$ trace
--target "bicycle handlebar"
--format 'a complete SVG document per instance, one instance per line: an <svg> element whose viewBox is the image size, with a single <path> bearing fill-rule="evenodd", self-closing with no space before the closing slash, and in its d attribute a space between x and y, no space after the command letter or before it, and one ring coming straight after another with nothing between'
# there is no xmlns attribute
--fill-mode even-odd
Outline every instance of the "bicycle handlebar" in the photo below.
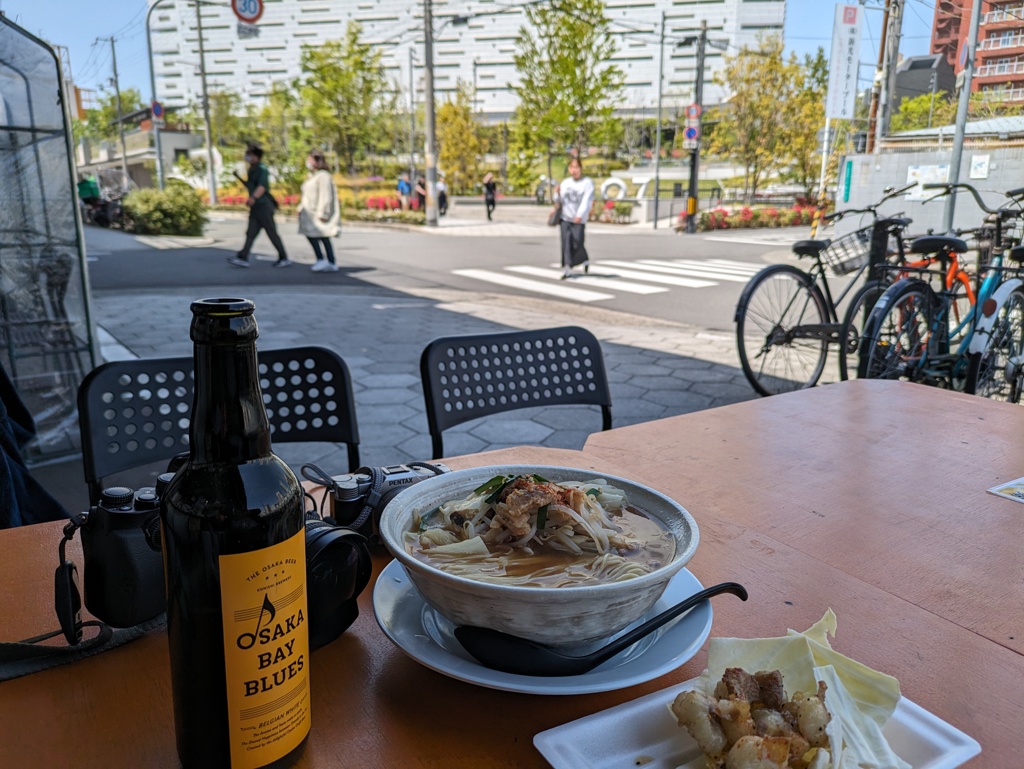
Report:
<svg viewBox="0 0 1024 769"><path fill-rule="evenodd" d="M847 215L860 214L871 214L876 215L876 210L881 204L890 199L900 195L917 186L917 183L911 183L897 189L891 189L885 192L881 198L876 202L863 208L855 209L846 209L828 214L822 217L822 221L827 222L838 221Z"/></svg>
<svg viewBox="0 0 1024 769"><path fill-rule="evenodd" d="M995 209L989 208L984 202L977 191L972 185L965 183L954 183L925 183L921 185L922 189L928 190L931 189L942 190L944 194L951 194L954 189L964 189L970 192L978 205L984 212L991 214L997 214L1002 212L1005 208ZM1024 195L1024 189L1017 191ZM1015 197L1011 192L1009 197Z"/></svg>

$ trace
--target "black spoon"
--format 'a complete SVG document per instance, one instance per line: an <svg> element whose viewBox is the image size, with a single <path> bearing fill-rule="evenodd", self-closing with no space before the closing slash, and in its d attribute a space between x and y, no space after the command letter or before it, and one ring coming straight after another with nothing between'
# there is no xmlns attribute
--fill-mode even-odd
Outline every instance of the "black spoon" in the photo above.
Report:
<svg viewBox="0 0 1024 769"><path fill-rule="evenodd" d="M737 582L725 582L702 590L635 628L597 651L581 656L569 655L545 645L492 629L473 626L461 626L454 629L455 637L468 652L486 667L513 674L536 676L568 676L586 673L625 649L643 637L713 596L722 593L733 593L746 602L748 596L745 588Z"/></svg>

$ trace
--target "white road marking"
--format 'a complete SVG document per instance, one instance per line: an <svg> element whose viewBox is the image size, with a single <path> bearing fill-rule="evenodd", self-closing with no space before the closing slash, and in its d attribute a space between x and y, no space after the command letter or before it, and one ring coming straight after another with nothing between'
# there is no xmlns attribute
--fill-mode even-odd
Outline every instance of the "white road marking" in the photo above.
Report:
<svg viewBox="0 0 1024 769"><path fill-rule="evenodd" d="M607 275L611 277L619 277L685 287L690 288L699 288L715 286L717 282L684 277L673 274L665 274L657 268L644 266L627 261L609 260L603 260L599 263L615 271L608 273L591 268L591 273L597 275Z"/></svg>
<svg viewBox="0 0 1024 769"><path fill-rule="evenodd" d="M686 275L701 278L708 278L716 280L738 282L744 283L748 282L752 274L741 275L714 269L704 269L676 264L669 262L654 260L643 260L632 264L636 269L647 270L656 270L670 274Z"/></svg>
<svg viewBox="0 0 1024 769"><path fill-rule="evenodd" d="M560 298L584 302L600 301L614 298L614 295L583 289L573 288L565 283L554 284L522 278L507 274L474 269L454 270L452 274L514 288L555 296Z"/></svg>
<svg viewBox="0 0 1024 769"><path fill-rule="evenodd" d="M592 277L585 274L575 274L571 279L571 286L584 285L638 294L650 294L668 291L668 289L660 287L633 283L612 278ZM560 270L555 270L529 266L511 266L504 269L510 271L555 280L560 280L562 274Z"/></svg>

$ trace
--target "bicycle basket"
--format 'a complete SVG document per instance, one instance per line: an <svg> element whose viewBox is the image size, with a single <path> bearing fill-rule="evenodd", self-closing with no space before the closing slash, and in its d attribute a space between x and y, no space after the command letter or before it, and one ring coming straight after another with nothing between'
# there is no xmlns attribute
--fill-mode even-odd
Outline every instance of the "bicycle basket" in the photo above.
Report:
<svg viewBox="0 0 1024 769"><path fill-rule="evenodd" d="M833 240L827 248L822 251L820 256L822 263L836 275L844 275L855 271L866 265L869 259L873 227L869 226L843 235Z"/></svg>

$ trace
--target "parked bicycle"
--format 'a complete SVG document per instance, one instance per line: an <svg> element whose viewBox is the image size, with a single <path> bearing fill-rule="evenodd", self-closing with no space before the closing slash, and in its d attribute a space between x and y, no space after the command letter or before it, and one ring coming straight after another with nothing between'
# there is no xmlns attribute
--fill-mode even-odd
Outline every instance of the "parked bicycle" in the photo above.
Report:
<svg viewBox="0 0 1024 769"><path fill-rule="evenodd" d="M1021 376L1017 373L1007 374L1010 361L1020 360L1024 341L1020 321L1024 311L1024 283L1018 275L1020 267L1006 267L1004 257L1024 256L1024 250L1011 248L1017 240L1008 234L1009 223L1022 216L1024 188L1007 193L1009 201L997 209L989 208L972 185L971 184L924 184L925 189L940 190L940 197L960 189L969 191L987 216L985 226L972 231L978 244L979 264L972 284L960 259L969 250L966 242L959 237L930 235L911 242L911 253L926 254L926 267L902 267L902 272L918 272L915 276L901 278L886 290L867 319L862 340L858 376L868 378L900 379L1009 399ZM942 280L938 292L932 285L933 280Z"/></svg>
<svg viewBox="0 0 1024 769"><path fill-rule="evenodd" d="M769 395L814 386L823 374L830 345L837 346L840 379L847 379L849 358L855 355L861 338L861 327L870 309L893 277L881 267L891 261L901 263L905 260L904 233L911 220L901 217L879 217L877 209L887 201L917 186L911 183L899 189L887 188L880 200L862 209L849 209L826 216L823 220L835 222L853 214L872 215L872 224L832 240L805 240L795 243L792 250L799 257L814 260L807 271L783 263L764 268L744 287L735 312L738 353L744 374L758 394ZM827 278L830 272L835 276L854 275L835 299ZM868 279L853 295L841 320L837 309L867 273Z"/></svg>

